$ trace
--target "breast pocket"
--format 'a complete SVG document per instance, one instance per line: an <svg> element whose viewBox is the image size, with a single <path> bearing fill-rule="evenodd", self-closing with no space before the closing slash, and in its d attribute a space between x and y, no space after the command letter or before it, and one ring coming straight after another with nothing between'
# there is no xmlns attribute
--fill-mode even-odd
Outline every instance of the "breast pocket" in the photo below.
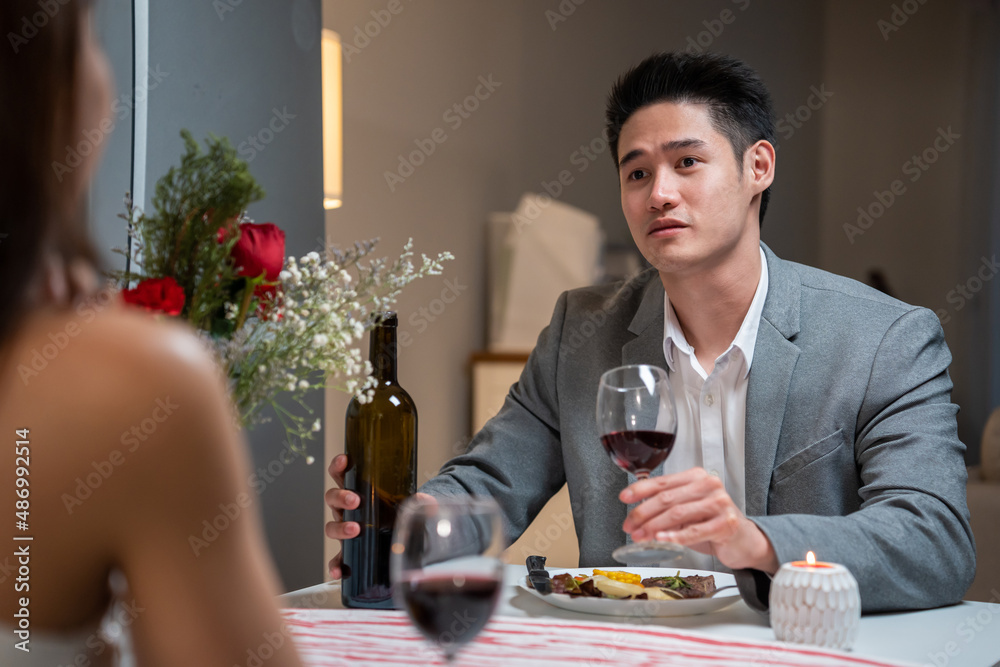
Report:
<svg viewBox="0 0 1000 667"><path fill-rule="evenodd" d="M857 509L859 501L857 492L858 478L851 442L842 428L806 447L779 464L773 471L768 506L768 514L793 513L806 513L826 515L840 515Z"/></svg>

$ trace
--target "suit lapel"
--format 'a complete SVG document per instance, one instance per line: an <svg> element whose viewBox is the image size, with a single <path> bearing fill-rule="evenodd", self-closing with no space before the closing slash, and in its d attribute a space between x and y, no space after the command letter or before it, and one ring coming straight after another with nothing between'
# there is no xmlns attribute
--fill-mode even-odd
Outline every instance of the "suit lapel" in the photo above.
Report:
<svg viewBox="0 0 1000 667"><path fill-rule="evenodd" d="M745 468L746 512L747 516L761 516L767 514L767 497L793 372L800 352L793 340L799 330L800 282L798 275L790 265L778 257L763 243L768 269L769 285L756 340L752 367L749 375L746 406L745 445Z"/></svg>
<svg viewBox="0 0 1000 667"><path fill-rule="evenodd" d="M622 365L647 364L664 367L665 361L663 350L663 332L664 318L663 314L664 298L664 288L656 272L648 283L638 309L627 330L637 336L622 347Z"/></svg>

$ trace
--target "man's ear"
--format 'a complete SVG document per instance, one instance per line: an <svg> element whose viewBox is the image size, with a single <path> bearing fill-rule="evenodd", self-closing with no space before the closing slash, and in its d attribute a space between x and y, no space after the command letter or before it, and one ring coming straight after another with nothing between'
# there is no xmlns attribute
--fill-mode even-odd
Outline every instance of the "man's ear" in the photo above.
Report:
<svg viewBox="0 0 1000 667"><path fill-rule="evenodd" d="M759 140L746 151L746 167L750 176L754 194L761 193L770 186L773 181L775 172L776 153L772 144L766 140Z"/></svg>

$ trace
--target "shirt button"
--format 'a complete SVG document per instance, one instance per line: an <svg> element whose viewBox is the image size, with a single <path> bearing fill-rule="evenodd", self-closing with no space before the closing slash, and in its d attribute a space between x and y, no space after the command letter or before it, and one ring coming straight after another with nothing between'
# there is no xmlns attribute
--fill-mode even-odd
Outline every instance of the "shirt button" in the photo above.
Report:
<svg viewBox="0 0 1000 667"><path fill-rule="evenodd" d="M705 402L708 406L712 406L714 403L714 396L711 394L707 394L705 397Z"/></svg>

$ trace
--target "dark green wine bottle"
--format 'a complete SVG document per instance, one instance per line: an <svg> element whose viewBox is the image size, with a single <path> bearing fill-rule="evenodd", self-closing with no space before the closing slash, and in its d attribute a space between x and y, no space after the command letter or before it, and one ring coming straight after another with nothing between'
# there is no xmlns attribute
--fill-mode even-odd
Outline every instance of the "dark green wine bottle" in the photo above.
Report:
<svg viewBox="0 0 1000 667"><path fill-rule="evenodd" d="M395 312L384 312L377 315L380 321L370 333L370 359L377 384L371 402L362 403L356 398L352 399L346 412L345 443L348 465L345 474L345 487L361 496L358 509L344 511L344 520L359 523L360 535L344 541L342 595L344 605L350 607L389 609L394 607L390 582L389 565L393 526L399 504L415 492L417 449L417 409L410 395L397 383L397 317Z"/></svg>

